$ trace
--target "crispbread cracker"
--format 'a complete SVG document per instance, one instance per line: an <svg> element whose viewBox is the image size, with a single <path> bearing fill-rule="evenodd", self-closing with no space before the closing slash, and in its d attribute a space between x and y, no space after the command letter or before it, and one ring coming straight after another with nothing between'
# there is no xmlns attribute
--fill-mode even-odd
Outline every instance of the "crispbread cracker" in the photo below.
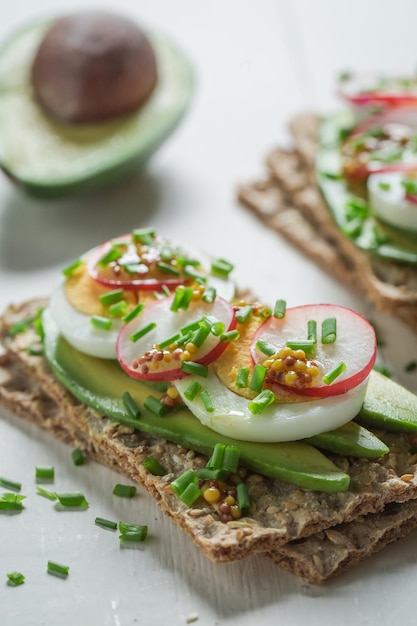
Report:
<svg viewBox="0 0 417 626"><path fill-rule="evenodd" d="M318 139L319 117L311 113L296 116L290 125L295 147L288 149L276 148L266 158L267 174L264 180L240 186L237 193L240 202L255 213L268 227L276 231L328 273L363 296L382 312L396 316L406 323L413 331L417 332L417 270L415 266L374 257L361 250L341 232L335 224L315 182L314 163Z"/></svg>

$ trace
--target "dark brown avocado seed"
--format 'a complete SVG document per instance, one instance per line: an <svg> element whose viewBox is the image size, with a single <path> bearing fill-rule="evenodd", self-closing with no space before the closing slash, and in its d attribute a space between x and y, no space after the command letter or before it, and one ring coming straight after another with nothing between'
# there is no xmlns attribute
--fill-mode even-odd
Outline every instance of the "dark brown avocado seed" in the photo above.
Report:
<svg viewBox="0 0 417 626"><path fill-rule="evenodd" d="M47 32L36 53L32 67L32 82L35 98L47 114L63 122L75 123L104 121L133 111L142 105L152 92L157 82L157 64L152 45L142 30L132 20L106 12L83 12L58 19Z"/></svg>

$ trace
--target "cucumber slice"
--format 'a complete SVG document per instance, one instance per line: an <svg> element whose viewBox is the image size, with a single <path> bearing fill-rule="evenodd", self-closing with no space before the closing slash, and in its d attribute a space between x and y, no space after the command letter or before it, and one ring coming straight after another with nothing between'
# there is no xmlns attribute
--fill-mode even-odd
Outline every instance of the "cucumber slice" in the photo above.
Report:
<svg viewBox="0 0 417 626"><path fill-rule="evenodd" d="M44 114L33 97L29 73L35 51L52 20L31 23L10 37L0 49L0 89L2 96L0 100L0 165L7 174L27 191L38 196L50 197L68 195L110 183L142 166L175 128L185 113L193 90L193 77L189 62L171 43L159 35L148 33L157 57L159 77L157 86L146 103L134 113L111 121L91 124L62 124L53 120Z"/></svg>

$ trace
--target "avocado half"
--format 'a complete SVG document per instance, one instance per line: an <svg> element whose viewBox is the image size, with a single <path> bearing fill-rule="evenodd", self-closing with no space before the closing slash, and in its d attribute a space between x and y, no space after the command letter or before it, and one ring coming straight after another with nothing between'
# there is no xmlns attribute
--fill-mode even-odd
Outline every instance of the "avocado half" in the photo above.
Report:
<svg viewBox="0 0 417 626"><path fill-rule="evenodd" d="M193 91L193 73L189 62L176 47L161 35L147 32L157 58L158 70L158 83L146 103L133 113L110 121L78 124L63 124L47 116L34 99L30 75L31 65L38 46L54 19L50 19L32 23L11 36L0 48L0 166L7 175L27 192L41 197L57 197L81 192L109 184L136 170L145 164L150 157L175 128L185 113Z"/></svg>

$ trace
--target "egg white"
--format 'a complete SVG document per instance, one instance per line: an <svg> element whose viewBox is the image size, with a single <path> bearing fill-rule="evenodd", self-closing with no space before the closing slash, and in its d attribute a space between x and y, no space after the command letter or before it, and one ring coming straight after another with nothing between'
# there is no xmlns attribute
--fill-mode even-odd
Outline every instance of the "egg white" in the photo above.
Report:
<svg viewBox="0 0 417 626"><path fill-rule="evenodd" d="M300 440L324 432L331 431L351 421L358 413L363 403L367 385L367 380L345 394L321 399L297 403L269 405L261 414L253 415L248 407L248 400L229 390L219 379L210 367L207 378L189 376L174 382L183 402L204 425L220 434L240 440L260 442L280 442ZM209 394L214 407L213 413L207 411L199 395L192 402L183 395L193 379L197 380Z"/></svg>
<svg viewBox="0 0 417 626"><path fill-rule="evenodd" d="M386 223L400 228L417 232L417 205L407 200L405 196L405 190L401 183L404 178L405 174L400 172L387 172L369 176L367 186L370 206L374 214ZM390 186L384 189L384 185Z"/></svg>

